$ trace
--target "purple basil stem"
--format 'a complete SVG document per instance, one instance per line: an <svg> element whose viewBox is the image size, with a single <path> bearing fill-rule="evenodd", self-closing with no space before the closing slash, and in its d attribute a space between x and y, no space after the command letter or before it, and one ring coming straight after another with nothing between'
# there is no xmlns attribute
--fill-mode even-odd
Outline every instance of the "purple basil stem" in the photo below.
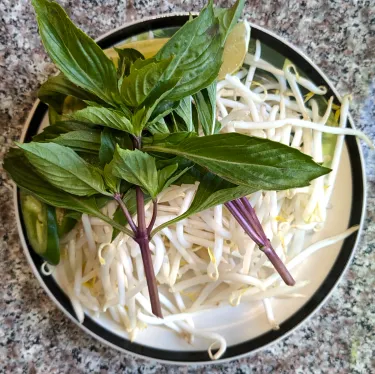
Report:
<svg viewBox="0 0 375 374"><path fill-rule="evenodd" d="M270 242L266 236L254 209L245 197L225 203L225 205L244 230L249 236L259 247L265 254L285 283L290 286L294 286L295 281L286 267L273 249Z"/></svg>

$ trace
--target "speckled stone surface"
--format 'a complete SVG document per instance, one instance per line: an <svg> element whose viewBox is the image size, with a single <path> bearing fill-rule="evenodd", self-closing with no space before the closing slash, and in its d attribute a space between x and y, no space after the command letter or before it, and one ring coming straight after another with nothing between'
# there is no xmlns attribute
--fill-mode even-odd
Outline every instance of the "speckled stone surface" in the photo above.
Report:
<svg viewBox="0 0 375 374"><path fill-rule="evenodd" d="M11 191L9 190L5 173L1 171L0 198L0 373L234 373L375 373L375 154L365 149L368 180L368 204L365 230L353 263L345 277L326 305L309 321L287 338L265 350L246 358L223 365L216 365L206 369L171 366L136 359L106 347L85 334L58 310L35 279L20 248L15 222ZM336 84L341 94L352 92L355 98L352 114L359 128L375 138L375 1L333 0L285 1L253 0L246 5L246 16L249 20L274 31L299 47L311 57ZM20 136L22 125L36 97L36 90L54 70L41 45L30 2L26 0L1 0L0 5L0 138L1 159L12 142ZM76 23L94 38L128 21L156 14L200 9L204 1L167 1L147 0L135 1L97 0L62 0L62 4Z"/></svg>

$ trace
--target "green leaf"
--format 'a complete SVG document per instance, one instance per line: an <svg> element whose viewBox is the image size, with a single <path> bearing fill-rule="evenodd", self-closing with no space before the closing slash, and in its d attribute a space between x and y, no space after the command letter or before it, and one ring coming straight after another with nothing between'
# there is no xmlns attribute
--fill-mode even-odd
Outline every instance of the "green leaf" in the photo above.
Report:
<svg viewBox="0 0 375 374"><path fill-rule="evenodd" d="M149 151L162 152L184 157L211 171L221 177L235 184L244 185L260 190L279 190L307 186L311 180L328 173L330 170L315 163L310 156L306 155L295 149L273 141L236 133L219 134L202 137L187 137L180 140L172 135L161 140L150 146L145 144L142 150Z"/></svg>
<svg viewBox="0 0 375 374"><path fill-rule="evenodd" d="M87 152L98 152L100 147L100 140L101 132L98 130L76 130L78 131L73 131L65 133L51 140L54 143L71 148L76 151Z"/></svg>
<svg viewBox="0 0 375 374"><path fill-rule="evenodd" d="M169 134L170 132L168 127L165 122L166 121L162 118L156 123L147 127L147 129L150 133L154 135L157 134Z"/></svg>
<svg viewBox="0 0 375 374"><path fill-rule="evenodd" d="M93 40L74 25L68 17L63 9L57 3L46 0L31 0L36 12L40 35L46 50L56 65L67 78L76 85L90 92L111 105L117 105L119 98L117 83L117 76L115 67L113 63Z"/></svg>
<svg viewBox="0 0 375 374"><path fill-rule="evenodd" d="M185 121L174 112L171 112L169 116L169 123L170 121L172 125L171 128L171 132L183 132L188 130L186 130L187 128L185 122Z"/></svg>
<svg viewBox="0 0 375 374"><path fill-rule="evenodd" d="M104 166L103 175L105 183L109 189L112 194L117 193L119 192L120 188L121 179L118 178L113 175L113 168L112 164L107 164Z"/></svg>
<svg viewBox="0 0 375 374"><path fill-rule="evenodd" d="M116 229L124 232L131 237L133 236L131 231L123 227L100 212L94 197L78 197L58 189L44 180L38 175L19 149L11 149L4 159L4 168L9 174L15 183L21 188L32 194L43 202L52 206L60 208L68 209L98 217L111 225Z"/></svg>
<svg viewBox="0 0 375 374"><path fill-rule="evenodd" d="M163 100L157 104L154 108L151 108L151 115L147 118L149 118L147 121L149 126L151 126L165 118L165 117L178 107L179 103L180 102L176 102L165 100ZM170 88L173 89L173 87Z"/></svg>
<svg viewBox="0 0 375 374"><path fill-rule="evenodd" d="M194 128L192 116L192 96L188 96L179 101L179 106L175 109L175 113L184 121L185 125L184 131L190 132L194 132Z"/></svg>
<svg viewBox="0 0 375 374"><path fill-rule="evenodd" d="M46 103L54 109L58 114L62 114L63 110L64 102L67 96L72 96L82 101L86 100L100 103L102 105L106 104L96 96L87 91L84 90L73 83L62 74L60 73L59 75L49 78L41 87L38 92L38 97L42 102Z"/></svg>
<svg viewBox="0 0 375 374"><path fill-rule="evenodd" d="M42 141L48 141L54 139L63 134L68 133L72 131L80 131L91 130L95 127L93 125L84 123L77 121L62 121L46 127L40 134L33 136L33 141L41 142Z"/></svg>
<svg viewBox="0 0 375 374"><path fill-rule="evenodd" d="M173 59L173 55L172 57L164 59L160 61L156 61L153 59L144 60L142 64L133 64L129 75L124 77L121 86L121 97L126 104L132 107L136 107L141 106L145 99L150 95L153 90L157 89L161 82L166 81L165 72Z"/></svg>
<svg viewBox="0 0 375 374"><path fill-rule="evenodd" d="M128 76L130 73L130 69L133 63L139 59L140 59L144 60L144 56L138 51L132 48L121 49L115 48L116 51L119 56L118 67L117 71L118 77L119 78L123 78L124 76Z"/></svg>
<svg viewBox="0 0 375 374"><path fill-rule="evenodd" d="M172 149L175 145L180 143L188 139L197 137L197 134L194 132L174 132L176 133L166 134L157 134L152 137L144 137L142 140L144 147L142 148L147 148L152 146L161 144L172 147ZM169 153L164 150L163 149L162 153ZM167 156L163 156L167 158L169 157Z"/></svg>
<svg viewBox="0 0 375 374"><path fill-rule="evenodd" d="M72 114L71 117L76 120L94 124L96 124L127 132L132 134L134 131L133 125L130 121L121 111L107 108L99 107L88 107Z"/></svg>
<svg viewBox="0 0 375 374"><path fill-rule="evenodd" d="M158 190L158 178L156 166L154 158L146 153L138 150L124 150L117 146L113 159L110 164L114 175L119 178L124 179L130 183L134 184L141 187L149 193L153 198L156 197Z"/></svg>
<svg viewBox="0 0 375 374"><path fill-rule="evenodd" d="M89 196L98 193L106 194L105 190L105 186L101 175L97 169L87 163L71 149L54 143L36 143L17 144L24 152L28 160L42 177L54 186L69 193L80 196Z"/></svg>
<svg viewBox="0 0 375 374"><path fill-rule="evenodd" d="M168 179L166 181L164 184L165 185L159 185L159 189L158 193L162 192L165 189L176 182L176 184L180 184L178 182L186 173L192 167L187 167L183 169L181 169L181 165L179 165L180 169L177 173L173 175Z"/></svg>
<svg viewBox="0 0 375 374"><path fill-rule="evenodd" d="M159 192L163 190L165 185L170 178L176 171L178 168L178 164L174 164L167 166L160 170L158 170L158 188Z"/></svg>
<svg viewBox="0 0 375 374"><path fill-rule="evenodd" d="M217 77L222 61L222 39L219 22L214 16L213 6L211 2L203 9L198 17L189 21L175 33L172 37L155 56L156 60L160 61L171 56L176 56L168 67L167 74L168 77L179 74L183 77L170 95L168 95L168 100L179 100L189 95L192 95L211 84Z"/></svg>
<svg viewBox="0 0 375 374"><path fill-rule="evenodd" d="M121 148L132 149L132 142L128 134L120 131L113 130L109 128L104 128L101 134L101 142L99 152L99 158L102 165L108 164L112 160L116 147L117 143Z"/></svg>
<svg viewBox="0 0 375 374"><path fill-rule="evenodd" d="M165 223L153 230L152 235L166 227L172 224L180 221L194 214L210 208L252 193L258 191L254 188L245 186L237 186L211 173L206 173L201 180L198 189L188 210L183 214Z"/></svg>
<svg viewBox="0 0 375 374"><path fill-rule="evenodd" d="M216 117L216 81L210 85L194 95L194 99L199 121L205 135L211 135L215 133Z"/></svg>
<svg viewBox="0 0 375 374"><path fill-rule="evenodd" d="M242 13L244 7L245 1L243 0L237 0L235 4L229 9L223 8L215 8L214 11L216 17L218 18L220 26L220 31L223 38L223 44L228 34L237 22Z"/></svg>
<svg viewBox="0 0 375 374"><path fill-rule="evenodd" d="M155 87L143 103L141 108L136 111L132 119L135 130L136 135L140 136L143 129L148 124L153 124L161 119L175 108L178 103L174 103L163 99L171 93L178 82L180 78L178 77L174 77L166 81L161 81L157 83Z"/></svg>

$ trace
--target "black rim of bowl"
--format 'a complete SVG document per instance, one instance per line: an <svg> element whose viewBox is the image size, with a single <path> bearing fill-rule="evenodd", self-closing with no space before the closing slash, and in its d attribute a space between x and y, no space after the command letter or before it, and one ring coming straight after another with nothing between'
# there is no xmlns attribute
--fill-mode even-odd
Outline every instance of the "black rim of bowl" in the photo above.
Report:
<svg viewBox="0 0 375 374"><path fill-rule="evenodd" d="M345 240L338 256L331 270L322 284L305 304L294 314L281 324L278 331L270 331L250 340L228 347L225 353L220 360L231 359L253 352L271 343L287 334L319 308L321 304L334 287L346 268L353 254L358 232ZM132 342L109 331L95 322L90 317L86 316L83 325L93 335L119 349L145 357L168 362L195 363L209 362L209 357L207 351L177 351L158 349ZM182 26L188 19L188 15L175 15L141 21L116 30L100 39L98 43L104 50L129 37L151 30ZM353 185L352 194L352 202L349 225L352 226L361 222L364 204L357 204L364 201L364 184L360 150L355 137L345 137L350 157L350 162ZM268 45L294 62L315 84L329 86L328 82L322 76L301 54L285 43L253 25L250 37L258 39L263 43ZM30 245L26 236L24 234L28 253L46 289L52 293L62 309L76 321L75 315L68 298L56 283L52 277L44 276L40 270L43 261L33 250L29 250ZM35 135L47 111L47 106L40 102L36 108L25 134L25 142L30 141L33 135ZM26 233L19 204L17 204L23 233ZM337 103L338 101L330 87L326 97L334 96ZM348 125L352 127L350 120Z"/></svg>

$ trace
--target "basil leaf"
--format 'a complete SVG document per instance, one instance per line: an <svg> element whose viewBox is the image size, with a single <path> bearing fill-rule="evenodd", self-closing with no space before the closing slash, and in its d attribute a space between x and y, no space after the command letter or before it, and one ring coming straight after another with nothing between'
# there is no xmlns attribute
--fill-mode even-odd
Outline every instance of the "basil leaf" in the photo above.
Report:
<svg viewBox="0 0 375 374"><path fill-rule="evenodd" d="M158 82L153 90L142 104L142 108L136 111L132 119L133 125L135 129L135 134L139 136L144 128L148 123L151 124L158 121L166 115L166 114L171 112L175 107L174 103L169 101L165 101L163 107L160 108L159 106L163 101L164 97L169 95L173 90L180 78L178 77L174 77L166 81L162 81ZM153 119L150 121L151 117Z"/></svg>
<svg viewBox="0 0 375 374"><path fill-rule="evenodd" d="M180 102L176 102L165 100L164 100L160 102L150 111L152 112L148 120L148 125L152 125L160 121L178 107L179 103ZM173 83L170 88L173 89Z"/></svg>
<svg viewBox="0 0 375 374"><path fill-rule="evenodd" d="M101 132L97 130L78 130L69 132L68 132L57 137L51 140L51 142L67 147L71 148L76 151L98 152L100 147L100 140Z"/></svg>
<svg viewBox="0 0 375 374"><path fill-rule="evenodd" d="M160 170L158 170L158 189L160 193L163 190L165 185L172 175L175 173L178 168L178 164L171 164L173 165L169 165Z"/></svg>
<svg viewBox="0 0 375 374"><path fill-rule="evenodd" d="M134 184L141 187L149 193L153 198L156 197L158 190L158 178L155 160L153 157L143 152L136 149L132 151L130 150L124 150L117 146L114 155L113 159L110 164L112 168L114 176L124 179L130 183Z"/></svg>
<svg viewBox="0 0 375 374"><path fill-rule="evenodd" d="M144 60L144 56L138 51L132 48L121 49L115 48L114 48L118 55L119 55L118 68L117 70L118 78L123 78L124 76L128 76L130 73L130 69L133 63L139 59L140 59Z"/></svg>
<svg viewBox="0 0 375 374"><path fill-rule="evenodd" d="M168 178L162 186L160 183L158 193L162 192L165 189L176 182L176 184L178 184L177 181L181 180L179 179L192 167L187 167L177 172L179 173L172 175L169 179ZM182 166L180 165L179 165L180 167Z"/></svg>
<svg viewBox="0 0 375 374"><path fill-rule="evenodd" d="M194 95L194 99L199 121L205 135L211 135L215 133L216 115L216 81L210 85Z"/></svg>
<svg viewBox="0 0 375 374"><path fill-rule="evenodd" d="M150 133L154 135L157 134L169 134L170 132L168 127L165 122L164 118L162 118L156 123L147 127L147 129Z"/></svg>
<svg viewBox="0 0 375 374"><path fill-rule="evenodd" d="M88 164L71 149L54 143L33 143L17 144L23 151L28 160L42 177L54 186L69 193L80 196L89 196L98 193L106 194L105 190L105 186L101 175L96 168Z"/></svg>
<svg viewBox="0 0 375 374"><path fill-rule="evenodd" d="M183 131L191 132L195 131L194 130L192 115L192 96L188 96L180 100L178 107L177 107L174 112L184 121L185 125L185 127Z"/></svg>
<svg viewBox="0 0 375 374"><path fill-rule="evenodd" d="M69 133L70 131L90 130L95 127L90 124L86 124L78 121L61 121L47 127L43 129L43 132L34 136L33 137L33 141L41 142L42 141L48 141L57 137L63 134Z"/></svg>
<svg viewBox="0 0 375 374"><path fill-rule="evenodd" d="M109 189L112 194L115 193L119 192L120 188L121 179L118 178L113 175L113 168L112 164L105 164L103 172L103 176L105 183Z"/></svg>
<svg viewBox="0 0 375 374"><path fill-rule="evenodd" d="M175 56L167 70L167 78L177 74L182 76L181 80L170 95L168 95L168 100L179 100L189 95L191 95L210 85L216 78L220 69L222 57L222 38L220 32L219 21L215 18L213 8L212 0L201 12L197 18L189 21L175 33L171 39L165 44L155 57L159 61L165 59L171 56Z"/></svg>
<svg viewBox="0 0 375 374"><path fill-rule="evenodd" d="M244 7L245 1L243 0L237 0L235 4L229 9L223 8L215 8L214 10L215 16L219 19L220 29L221 35L223 35L224 41L228 34L237 22L242 13Z"/></svg>
<svg viewBox="0 0 375 374"><path fill-rule="evenodd" d="M179 117L175 112L173 112L169 114L169 119L172 125L171 130L173 132L181 132L186 131L186 125L184 121L181 117Z"/></svg>
<svg viewBox="0 0 375 374"><path fill-rule="evenodd" d="M124 77L121 86L121 96L123 100L128 106L137 107L141 105L148 96L160 83L160 81L165 80L164 75L167 68L173 59L173 55L172 57L160 61L156 61L153 59L144 60L142 65L138 64L137 69L135 64L133 64L129 75Z"/></svg>
<svg viewBox="0 0 375 374"><path fill-rule="evenodd" d="M31 0L36 12L39 30L44 46L50 57L61 71L71 82L97 96L104 101L112 105L117 105L119 98L117 83L117 76L115 67L113 63L93 40L74 25L68 17L64 10L57 3L46 0Z"/></svg>
<svg viewBox="0 0 375 374"><path fill-rule="evenodd" d="M19 149L11 149L5 158L4 163L4 168L19 187L25 190L39 199L43 202L52 206L76 211L81 213L85 213L99 218L113 226L116 229L125 232L127 235L132 236L132 232L111 219L100 212L94 197L78 197L58 189L44 180L38 175Z"/></svg>
<svg viewBox="0 0 375 374"><path fill-rule="evenodd" d="M74 84L62 74L49 78L41 87L38 92L38 97L42 102L46 103L54 109L58 114L62 114L63 110L64 102L67 96L72 96L78 99L83 101L85 100L97 102L104 106L105 103L96 96L86 91Z"/></svg>
<svg viewBox="0 0 375 374"><path fill-rule="evenodd" d="M133 126L129 119L120 111L112 109L100 107L88 107L76 112L71 115L72 118L77 120L94 124L98 124L104 126L130 133L134 132Z"/></svg>
<svg viewBox="0 0 375 374"><path fill-rule="evenodd" d="M101 134L101 142L99 152L99 157L101 165L109 164L112 159L116 148L116 143L122 148L132 149L132 142L128 134L120 131L113 130L109 128L104 128Z"/></svg>
<svg viewBox="0 0 375 374"><path fill-rule="evenodd" d="M211 173L206 173L201 180L198 189L190 206L186 212L172 220L165 223L153 230L152 235L166 227L172 224L180 221L192 215L215 206L240 197L245 196L257 191L257 189L255 188L244 186L237 186Z"/></svg>
<svg viewBox="0 0 375 374"><path fill-rule="evenodd" d="M173 148L175 145L180 143L188 139L197 137L197 134L194 132L177 132L169 134L157 134L152 137L143 137L142 141L143 145L143 148L164 144L163 145L169 146ZM160 153L169 153L164 150ZM168 155L163 157L168 158ZM169 152L172 154L174 152Z"/></svg>
<svg viewBox="0 0 375 374"><path fill-rule="evenodd" d="M244 185L260 190L279 190L307 186L311 180L327 173L331 170L315 163L310 156L306 155L295 149L273 141L236 133L219 134L202 137L188 137L180 140L172 135L150 146L146 144L142 150L168 153L184 157L211 171L221 177L235 184Z"/></svg>

